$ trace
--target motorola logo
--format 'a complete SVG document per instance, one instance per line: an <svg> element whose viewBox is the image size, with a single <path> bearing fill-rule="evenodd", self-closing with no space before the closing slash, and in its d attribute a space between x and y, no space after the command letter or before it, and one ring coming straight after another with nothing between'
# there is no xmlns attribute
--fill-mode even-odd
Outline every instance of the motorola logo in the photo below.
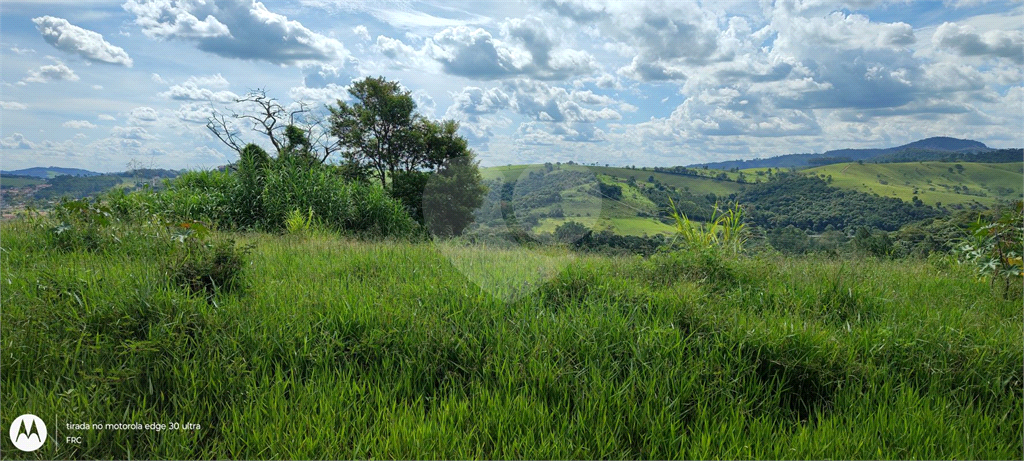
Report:
<svg viewBox="0 0 1024 461"><path fill-rule="evenodd" d="M34 451L41 447L47 438L47 429L45 423L38 417L32 414L24 414L15 419L12 423L9 430L10 438L15 447L23 451L29 452Z"/></svg>

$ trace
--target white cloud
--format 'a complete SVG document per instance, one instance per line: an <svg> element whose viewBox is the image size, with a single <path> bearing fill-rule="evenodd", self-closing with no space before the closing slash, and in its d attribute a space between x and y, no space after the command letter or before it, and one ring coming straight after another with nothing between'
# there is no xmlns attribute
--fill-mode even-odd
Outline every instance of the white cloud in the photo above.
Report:
<svg viewBox="0 0 1024 461"><path fill-rule="evenodd" d="M63 51L79 55L91 61L122 65L131 68L134 62L122 48L115 46L104 40L101 34L71 24L65 19L49 16L43 16L32 19L46 42Z"/></svg>
<svg viewBox="0 0 1024 461"><path fill-rule="evenodd" d="M0 109L7 110L24 110L28 108L28 106L24 104L16 102L8 101L0 101Z"/></svg>
<svg viewBox="0 0 1024 461"><path fill-rule="evenodd" d="M131 110L129 114L129 124L137 125L138 124L145 124L155 122L158 118L158 112L151 107L145 106L140 106Z"/></svg>
<svg viewBox="0 0 1024 461"><path fill-rule="evenodd" d="M128 127L120 126L116 126L111 129L110 133L112 137L128 140L134 140L134 141L155 139L155 136L149 134L147 130L141 127L134 126Z"/></svg>
<svg viewBox="0 0 1024 461"><path fill-rule="evenodd" d="M92 129L98 126L88 121L82 120L72 120L63 123L62 126L64 127L76 129Z"/></svg>
<svg viewBox="0 0 1024 461"><path fill-rule="evenodd" d="M500 35L496 37L486 29L466 26L449 27L426 39L423 46L417 49L397 39L381 36L377 38L376 49L394 61L401 62L400 67L427 67L423 59L437 61L445 73L477 80L492 80L519 77L526 77L543 80L558 80L590 74L598 68L596 60L589 52L563 47L557 38L551 36L544 24L537 18L509 19L499 25Z"/></svg>
<svg viewBox="0 0 1024 461"><path fill-rule="evenodd" d="M989 30L982 35L974 31L974 27L958 25L948 22L938 27L933 39L940 47L952 49L962 56L988 56L1006 58L1019 65L1024 64L1024 31Z"/></svg>
<svg viewBox="0 0 1024 461"><path fill-rule="evenodd" d="M198 103L186 103L181 105L175 113L178 119L186 122L202 124L206 124L211 117L215 114L215 110L211 106Z"/></svg>
<svg viewBox="0 0 1024 461"><path fill-rule="evenodd" d="M341 42L312 31L297 21L289 20L286 16L269 11L263 4L254 0L242 0L231 2L220 2L157 0L149 2L138 0L128 0L122 7L136 16L135 23L141 27L147 36L159 39L179 39L191 41L201 50L224 57L247 60L261 60L277 64L296 64L304 62L330 62L343 60L350 55Z"/></svg>
<svg viewBox="0 0 1024 461"><path fill-rule="evenodd" d="M363 25L358 25L352 29L353 33L360 39L365 41L369 41L370 37L368 29Z"/></svg>
<svg viewBox="0 0 1024 461"><path fill-rule="evenodd" d="M170 82L168 82L161 77L158 73L152 73L151 76L151 80L156 83L163 84L167 84Z"/></svg>
<svg viewBox="0 0 1024 461"><path fill-rule="evenodd" d="M23 79L19 84L32 83L43 83L51 81L78 81L80 78L73 70L59 60L54 59L55 64L49 65L44 65L37 69L29 71L29 76Z"/></svg>
<svg viewBox="0 0 1024 461"><path fill-rule="evenodd" d="M207 39L221 37L231 37L231 33L228 27L211 14L206 14L201 21L192 11L206 2L187 2L157 1L129 0L122 6L125 10L136 15L135 23L143 28L143 33L150 37L162 39L173 38L198 39ZM211 2L210 10L216 11L216 7Z"/></svg>
<svg viewBox="0 0 1024 461"><path fill-rule="evenodd" d="M29 141L20 133L13 133L12 135L6 138L0 139L0 147L7 149L34 149L37 145Z"/></svg>
<svg viewBox="0 0 1024 461"><path fill-rule="evenodd" d="M331 83L322 88L294 87L289 90L289 97L295 101L300 101L317 104L334 104L338 100L344 100L348 99L349 95L346 87L333 83Z"/></svg>
<svg viewBox="0 0 1024 461"><path fill-rule="evenodd" d="M223 103L232 102L240 97L236 94L227 90L215 91L205 88L201 88L191 79L180 85L173 85L166 91L159 94L160 96L174 100L191 101L211 101Z"/></svg>
<svg viewBox="0 0 1024 461"><path fill-rule="evenodd" d="M191 83L197 86L219 88L226 88L229 86L229 82L219 73L214 75L202 76L192 76L186 80L185 84Z"/></svg>
<svg viewBox="0 0 1024 461"><path fill-rule="evenodd" d="M108 121L112 121L116 120L116 118L110 115L106 114L100 114L96 117L100 120Z"/></svg>

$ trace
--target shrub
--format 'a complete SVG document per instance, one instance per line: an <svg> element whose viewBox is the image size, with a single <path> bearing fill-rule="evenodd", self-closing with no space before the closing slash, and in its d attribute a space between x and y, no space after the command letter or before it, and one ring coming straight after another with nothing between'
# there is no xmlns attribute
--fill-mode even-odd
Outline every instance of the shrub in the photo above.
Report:
<svg viewBox="0 0 1024 461"><path fill-rule="evenodd" d="M670 200L676 225L677 235L682 238L684 244L691 248L700 249L715 247L721 247L736 253L742 252L747 239L742 207L737 203L722 211L716 202L710 221L703 223L697 223L690 220L685 213L680 213L670 198Z"/></svg>
<svg viewBox="0 0 1024 461"><path fill-rule="evenodd" d="M1019 285L1024 275L1024 218L1024 202L1017 201L1009 209L1004 211L991 222L985 222L981 216L970 228L971 235L958 247L958 253L962 262L973 265L980 276L990 278L990 285L994 286L997 280L1001 282L1004 300L1010 297L1012 285ZM1021 296L1021 290L1014 290L1014 296Z"/></svg>
<svg viewBox="0 0 1024 461"><path fill-rule="evenodd" d="M160 208L157 212L174 221L191 220L211 222L230 227L235 224L231 218L231 210L239 204L232 203L236 179L230 172L212 171L190 171L169 182L169 189L160 193L157 201Z"/></svg>
<svg viewBox="0 0 1024 461"><path fill-rule="evenodd" d="M185 238L169 268L177 285L197 294L202 293L210 300L217 292L231 292L243 286L242 277L246 256L251 247L236 248L234 240L229 239L206 242L199 238Z"/></svg>
<svg viewBox="0 0 1024 461"><path fill-rule="evenodd" d="M318 217L321 224L333 230L371 237L410 237L417 233L418 225L406 212L402 204L388 196L380 186L363 183L349 183L328 166L312 165L300 158L284 157L278 159L268 168L262 197L265 216L263 220L265 230L277 231L284 228L289 213L296 209L309 210Z"/></svg>

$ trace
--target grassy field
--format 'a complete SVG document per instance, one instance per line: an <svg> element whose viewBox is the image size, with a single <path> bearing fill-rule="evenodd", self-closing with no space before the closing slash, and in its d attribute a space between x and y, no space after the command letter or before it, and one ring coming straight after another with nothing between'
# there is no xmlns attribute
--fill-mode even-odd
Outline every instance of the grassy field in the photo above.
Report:
<svg viewBox="0 0 1024 461"><path fill-rule="evenodd" d="M43 184L46 180L39 179L16 177L8 177L0 177L0 186L7 188L18 188Z"/></svg>
<svg viewBox="0 0 1024 461"><path fill-rule="evenodd" d="M956 263L763 256L728 257L706 252L682 252L642 258L583 256L560 249L501 249L426 243L356 241L333 235L220 234L210 239L232 238L249 248L240 289L204 296L173 283L181 267L173 255L194 257L154 225L112 229L116 240L97 237L65 251L56 250L46 228L19 221L1 224L0 421L28 412L44 418L53 441L32 454L15 450L5 435L0 442L5 458L236 458L259 459L366 458L567 458L690 459L725 458L1020 459L1024 410L1022 315L1019 299L1006 301ZM190 430L68 430L66 423L176 423ZM82 437L82 443L65 443L65 437Z"/></svg>
<svg viewBox="0 0 1024 461"><path fill-rule="evenodd" d="M681 190L687 190L694 194L702 194L713 193L720 196L726 196L739 190L743 185L734 182L671 174L617 167L605 167L561 164L560 168L567 170L580 171L588 171L596 175L605 175L616 178L618 182L624 182L632 176L638 182L644 182L651 176L666 185L674 186ZM528 171L542 169L544 165L513 165L496 167L480 168L483 179L492 179L500 177L507 181L515 180ZM748 175L749 180L753 181L754 175ZM730 173L734 180L737 173Z"/></svg>
<svg viewBox="0 0 1024 461"><path fill-rule="evenodd" d="M958 164L943 162L916 162L911 163L860 164L854 163L835 164L804 170L808 174L833 177L833 186L898 198L910 202L915 195L926 204L966 204L974 201L986 205L992 205L998 200L1021 200L1024 189L1024 177L1021 163L998 164L961 162L962 171L954 167ZM958 192L955 188L962 190L965 186L968 192Z"/></svg>
<svg viewBox="0 0 1024 461"><path fill-rule="evenodd" d="M548 217L540 219L539 223L530 230L535 233L552 233L560 225L568 221L577 221L596 231L609 230L621 235L633 235L638 236L660 234L667 235L673 233L673 227L651 217L638 217L638 213L656 217L661 210L637 188L626 183L631 176L640 184L645 184L651 175L661 183L699 195L711 193L724 197L739 190L742 185L732 182L614 167L601 167L563 164L558 167L563 170L588 172L594 175L594 180L622 187L622 198L616 201L608 198L597 199L592 195L582 191L568 190L562 192L563 201L557 206L566 214L561 218ZM500 178L504 181L515 181L532 171L539 172L544 170L544 165L513 165L480 169L485 180ZM545 207L536 211L548 211Z"/></svg>

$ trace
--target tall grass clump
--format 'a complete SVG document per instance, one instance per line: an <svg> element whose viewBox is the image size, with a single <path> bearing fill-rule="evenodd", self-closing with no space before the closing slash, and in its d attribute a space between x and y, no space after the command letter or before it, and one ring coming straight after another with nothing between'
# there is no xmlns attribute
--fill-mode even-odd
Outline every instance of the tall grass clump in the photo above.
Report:
<svg viewBox="0 0 1024 461"><path fill-rule="evenodd" d="M408 214L400 203L390 197L380 186L357 182L348 182L333 169L320 165L311 165L301 157L284 156L277 159L267 171L264 188L261 196L264 211L263 230L284 231L289 213L296 209L309 210L326 227L336 231L368 237L410 237L417 233L418 225Z"/></svg>
<svg viewBox="0 0 1024 461"><path fill-rule="evenodd" d="M742 209L738 203L728 207L723 211L716 202L711 218L706 222L696 222L689 219L686 214L679 211L670 197L670 203L676 223L677 236L682 239L683 244L690 248L699 249L718 247L735 254L742 252L747 238Z"/></svg>

